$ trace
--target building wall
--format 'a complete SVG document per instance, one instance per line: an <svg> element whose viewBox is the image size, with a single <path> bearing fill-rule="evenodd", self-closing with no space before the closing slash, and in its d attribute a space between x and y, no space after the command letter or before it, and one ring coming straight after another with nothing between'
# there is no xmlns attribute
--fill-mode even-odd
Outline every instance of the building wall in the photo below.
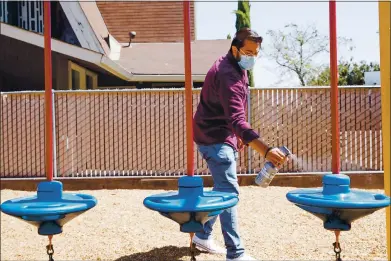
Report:
<svg viewBox="0 0 391 261"><path fill-rule="evenodd" d="M0 35L0 91L7 91L32 90L44 90L44 53L42 48L28 44L24 42ZM66 89L68 85L68 59L62 55L54 52L52 53L53 77L53 89Z"/></svg>
<svg viewBox="0 0 391 261"><path fill-rule="evenodd" d="M0 91L6 92L11 91L44 90L44 53L42 48L34 46L24 42L0 35ZM68 89L68 61L70 60L91 71L97 73L98 77L98 85L102 88L120 87L125 88L162 88L183 87L185 83L133 82L128 82L120 79L106 72L94 65L54 52L52 52L53 78L53 89L62 90ZM194 87L201 87L203 83L198 83L194 82Z"/></svg>
<svg viewBox="0 0 391 261"><path fill-rule="evenodd" d="M183 2L180 1L176 2L153 2L135 1L115 2L111 1L107 2L98 1L97 4L110 33L120 42L129 42L129 31L134 31L138 34L132 42L179 42L183 41L184 30L183 27ZM191 29L192 39L195 40L194 2L191 2Z"/></svg>

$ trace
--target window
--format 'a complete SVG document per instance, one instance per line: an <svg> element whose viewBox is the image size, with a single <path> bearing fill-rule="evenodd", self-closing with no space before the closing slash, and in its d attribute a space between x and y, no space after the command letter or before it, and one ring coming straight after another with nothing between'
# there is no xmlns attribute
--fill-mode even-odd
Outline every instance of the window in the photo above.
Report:
<svg viewBox="0 0 391 261"><path fill-rule="evenodd" d="M18 14L18 26L26 30L28 30L39 33L43 33L43 1L18 1L18 8L17 6Z"/></svg>
<svg viewBox="0 0 391 261"><path fill-rule="evenodd" d="M86 88L90 90L91 89L96 89L97 85L97 75L94 73L90 71L86 70L85 72L86 76Z"/></svg>
<svg viewBox="0 0 391 261"><path fill-rule="evenodd" d="M97 87L97 74L82 67L70 61L69 62L68 69L68 73L69 77L68 82L69 86L67 87L71 90L80 90L78 89L87 90L96 89Z"/></svg>
<svg viewBox="0 0 391 261"><path fill-rule="evenodd" d="M4 22L7 23L8 21L8 8L7 1L0 1L0 22Z"/></svg>

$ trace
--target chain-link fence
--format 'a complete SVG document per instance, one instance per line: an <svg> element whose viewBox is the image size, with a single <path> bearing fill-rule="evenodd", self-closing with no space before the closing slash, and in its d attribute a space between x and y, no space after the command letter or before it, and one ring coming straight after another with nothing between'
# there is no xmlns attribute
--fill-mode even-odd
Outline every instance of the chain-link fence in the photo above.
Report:
<svg viewBox="0 0 391 261"><path fill-rule="evenodd" d="M54 91L55 176L60 177L151 176L177 176L186 174L185 99L183 89L162 89L154 90ZM286 145L295 155L296 159L285 166L281 171L286 173L323 172L331 170L331 139L330 88L281 88L259 89L250 89L248 108L248 117L251 124L268 144L274 146ZM44 152L45 148L44 129L44 92L22 92L20 93L1 93L1 102L0 177L5 178L40 177L45 175ZM376 171L383 170L381 148L381 118L380 87L363 87L339 88L340 104L341 171ZM238 174L252 174L258 172L264 163L264 159L257 153L249 149L241 152L238 161ZM194 147L196 175L209 175L207 166ZM198 106L200 90L193 90L193 110Z"/></svg>
<svg viewBox="0 0 391 261"><path fill-rule="evenodd" d="M294 152L295 158L283 167L282 172L323 172L331 170L331 150L332 146L330 92L330 88L297 88L295 89L263 89L251 90L251 108L250 117L252 125L270 145L277 146L285 145ZM381 124L381 113L380 88L363 87L339 88L340 137L341 171L378 171L383 170L382 155ZM264 163L264 159L252 151L251 172L258 172Z"/></svg>
<svg viewBox="0 0 391 261"><path fill-rule="evenodd" d="M44 95L40 93L30 93L26 94L15 94L9 95L5 94L1 94L0 107L0 154L0 177L8 178L35 177L44 176L45 172L44 160L45 142L44 136L45 128Z"/></svg>

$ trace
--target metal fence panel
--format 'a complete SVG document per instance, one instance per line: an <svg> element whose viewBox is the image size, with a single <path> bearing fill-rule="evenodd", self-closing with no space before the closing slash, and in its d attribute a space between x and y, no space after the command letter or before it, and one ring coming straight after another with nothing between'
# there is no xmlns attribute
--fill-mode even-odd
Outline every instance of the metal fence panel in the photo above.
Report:
<svg viewBox="0 0 391 261"><path fill-rule="evenodd" d="M165 90L56 91L54 96L56 171L58 177L142 176L175 176L184 175L186 171L185 102L184 89L163 89ZM284 166L282 173L324 172L331 170L331 149L330 88L322 88L285 88L251 89L248 106L249 120L254 128L269 145L276 146L287 145L298 159ZM1 93L1 102L0 177L5 178L44 177L44 92L21 92L19 93ZM381 132L381 114L380 87L362 87L340 88L340 113L341 171L383 171ZM238 174L256 174L264 164L264 159L256 152L249 149L241 152L238 161ZM195 147L195 175L210 175L207 166ZM193 111L198 106L200 90L193 90Z"/></svg>
<svg viewBox="0 0 391 261"><path fill-rule="evenodd" d="M44 96L40 94L31 93L29 94L2 94L0 101L1 114L0 123L0 177L41 177L45 176L45 169L44 156L45 146L44 133L45 129L44 120Z"/></svg>

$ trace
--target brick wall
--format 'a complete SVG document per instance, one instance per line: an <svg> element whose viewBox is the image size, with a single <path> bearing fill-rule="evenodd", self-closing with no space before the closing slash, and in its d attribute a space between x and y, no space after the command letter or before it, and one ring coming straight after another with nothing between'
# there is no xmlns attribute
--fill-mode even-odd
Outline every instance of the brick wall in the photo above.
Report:
<svg viewBox="0 0 391 261"><path fill-rule="evenodd" d="M98 1L97 4L110 33L120 42L129 42L129 31L135 31L137 35L133 42L183 42L183 2L145 2L141 1L133 2L104 2ZM192 39L195 40L194 11L194 1L191 4L191 27Z"/></svg>

